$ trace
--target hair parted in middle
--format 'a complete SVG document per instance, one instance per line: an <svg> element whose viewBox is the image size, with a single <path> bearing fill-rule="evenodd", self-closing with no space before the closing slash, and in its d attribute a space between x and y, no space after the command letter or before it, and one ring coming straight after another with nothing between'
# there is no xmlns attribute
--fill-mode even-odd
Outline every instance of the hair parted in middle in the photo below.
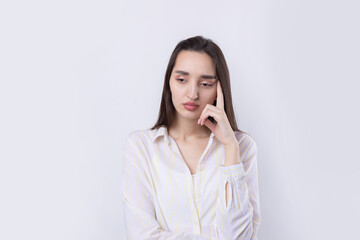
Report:
<svg viewBox="0 0 360 240"><path fill-rule="evenodd" d="M201 53L205 53L211 57L215 66L217 79L220 81L224 98L224 110L226 114L233 131L243 132L238 129L234 112L232 101L230 78L229 72L225 58L220 48L212 40L204 38L203 36L196 36L180 41L171 54L165 74L161 103L157 121L151 130L164 126L169 127L173 122L175 117L176 111L172 102L170 87L169 81L178 55L180 51L193 51Z"/></svg>

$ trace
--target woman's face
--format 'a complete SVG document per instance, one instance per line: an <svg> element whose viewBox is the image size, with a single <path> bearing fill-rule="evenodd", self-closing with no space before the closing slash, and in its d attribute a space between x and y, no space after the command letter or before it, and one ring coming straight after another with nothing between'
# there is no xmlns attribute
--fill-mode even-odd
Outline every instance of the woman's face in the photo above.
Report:
<svg viewBox="0 0 360 240"><path fill-rule="evenodd" d="M201 52L189 51L181 50L178 55L170 77L170 90L172 94L172 101L178 114L185 118L190 119L198 120L206 104L213 104L216 99L217 93L217 83L215 66L211 57L205 53ZM185 105L188 101L196 104L199 106L194 109Z"/></svg>

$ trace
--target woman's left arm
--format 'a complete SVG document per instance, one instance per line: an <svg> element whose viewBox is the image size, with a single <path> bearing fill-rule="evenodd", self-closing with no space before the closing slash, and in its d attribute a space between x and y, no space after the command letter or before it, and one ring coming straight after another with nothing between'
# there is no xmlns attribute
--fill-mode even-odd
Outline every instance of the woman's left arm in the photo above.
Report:
<svg viewBox="0 0 360 240"><path fill-rule="evenodd" d="M230 240L237 239L256 240L256 236L260 223L260 212L257 165L257 147L255 142L250 136L246 134L238 141L225 113L224 106L224 100L220 80L217 83L217 97L216 106L208 104L203 110L198 122L199 124L207 126L214 134L217 139L224 145L225 151L225 158L224 165L220 165L219 169L221 178L219 187L220 191L217 201L215 223L219 239ZM216 123L212 123L208 118L210 116L216 120Z"/></svg>
<svg viewBox="0 0 360 240"><path fill-rule="evenodd" d="M246 186L247 186L249 193L249 199L251 204L253 208L253 215L252 219L253 227L253 234L251 239L256 240L257 233L261 222L260 209L259 189L258 182L258 178L257 155L257 147L256 142L252 140L251 146L245 155L243 162L245 173Z"/></svg>
<svg viewBox="0 0 360 240"><path fill-rule="evenodd" d="M257 151L255 142L248 136L240 142L241 149L239 155L242 160L240 163L231 165L220 165L219 172L220 170L219 193L216 206L215 226L218 235L217 237L222 240L229 239L233 240L238 239L255 240L260 223L260 212L259 195L257 173Z"/></svg>
<svg viewBox="0 0 360 240"><path fill-rule="evenodd" d="M258 182L257 157L257 147L255 142L250 136L246 136L239 141L239 150L238 155L241 159L240 163L226 164L226 160L232 159L233 150L227 149L225 147L225 164L220 166L220 193L217 200L216 219L216 227L218 231L219 239L247 239L256 240L258 229L260 225L260 208Z"/></svg>

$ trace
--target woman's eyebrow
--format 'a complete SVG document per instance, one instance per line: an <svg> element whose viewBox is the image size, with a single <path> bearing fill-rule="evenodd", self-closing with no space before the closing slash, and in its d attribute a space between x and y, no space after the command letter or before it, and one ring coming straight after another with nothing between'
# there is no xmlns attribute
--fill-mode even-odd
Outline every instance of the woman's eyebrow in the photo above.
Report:
<svg viewBox="0 0 360 240"><path fill-rule="evenodd" d="M216 76L212 75L201 75L201 78L213 80L216 80ZM177 73L184 75L190 75L188 72L180 70L178 70L176 71L174 72Z"/></svg>

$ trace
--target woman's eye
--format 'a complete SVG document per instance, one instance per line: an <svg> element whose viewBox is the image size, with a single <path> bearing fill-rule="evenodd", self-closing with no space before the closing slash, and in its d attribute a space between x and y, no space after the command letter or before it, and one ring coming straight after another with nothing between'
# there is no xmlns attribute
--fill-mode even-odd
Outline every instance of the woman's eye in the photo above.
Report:
<svg viewBox="0 0 360 240"><path fill-rule="evenodd" d="M203 83L200 84L203 85L205 87L209 87L213 86L213 84ZM181 83L187 82L185 81L187 80L180 78L176 79L178 81Z"/></svg>

